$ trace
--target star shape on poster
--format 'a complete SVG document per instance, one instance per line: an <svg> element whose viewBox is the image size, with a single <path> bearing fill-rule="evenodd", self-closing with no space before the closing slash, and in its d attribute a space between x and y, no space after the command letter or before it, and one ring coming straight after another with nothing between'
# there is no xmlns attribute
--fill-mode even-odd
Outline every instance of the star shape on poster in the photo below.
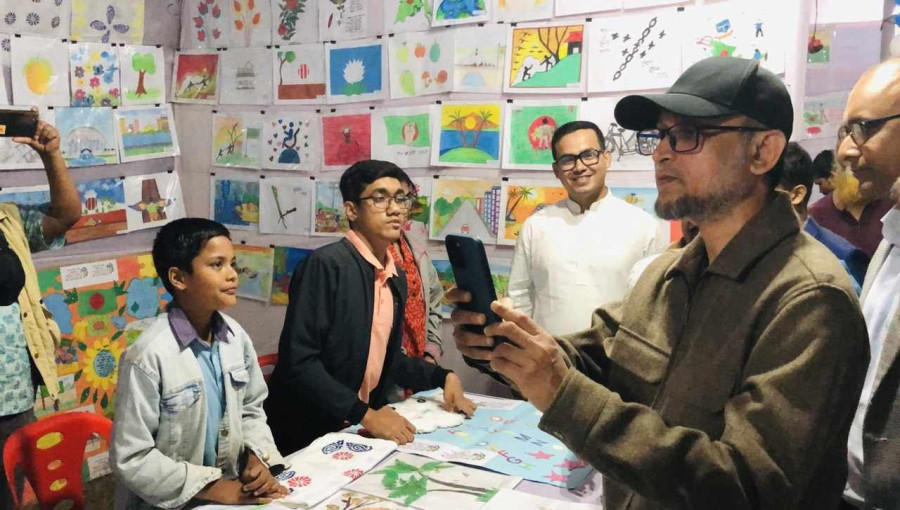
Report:
<svg viewBox="0 0 900 510"><path fill-rule="evenodd" d="M665 37L666 35L666 34L665 30L664 30L660 32L659 37L661 39Z"/></svg>
<svg viewBox="0 0 900 510"><path fill-rule="evenodd" d="M551 454L546 453L541 450L536 451L538 452L529 453L527 454L537 459L542 460L549 459L553 457L553 455Z"/></svg>
<svg viewBox="0 0 900 510"><path fill-rule="evenodd" d="M586 464L582 460L578 459L573 460L569 459L564 459L563 463L555 465L554 467L560 467L565 469L569 471L586 467Z"/></svg>
<svg viewBox="0 0 900 510"><path fill-rule="evenodd" d="M558 474L553 471L551 471L551 475L543 477L548 479L552 482L567 482L568 478L569 477L559 474Z"/></svg>

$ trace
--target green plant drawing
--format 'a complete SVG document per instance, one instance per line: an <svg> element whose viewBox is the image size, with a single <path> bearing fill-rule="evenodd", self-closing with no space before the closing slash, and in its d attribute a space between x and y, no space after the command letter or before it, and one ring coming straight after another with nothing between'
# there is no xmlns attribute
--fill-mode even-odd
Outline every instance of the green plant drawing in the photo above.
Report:
<svg viewBox="0 0 900 510"><path fill-rule="evenodd" d="M382 486L390 491L388 497L392 499L400 499L406 505L410 505L427 494L441 492L447 492L463 494L474 496L478 502L487 502L497 493L497 489L488 489L480 487L447 482L436 479L433 475L443 470L457 467L452 464L438 461L428 462L418 467L396 459L391 465L385 468L374 472L374 474L383 474Z"/></svg>

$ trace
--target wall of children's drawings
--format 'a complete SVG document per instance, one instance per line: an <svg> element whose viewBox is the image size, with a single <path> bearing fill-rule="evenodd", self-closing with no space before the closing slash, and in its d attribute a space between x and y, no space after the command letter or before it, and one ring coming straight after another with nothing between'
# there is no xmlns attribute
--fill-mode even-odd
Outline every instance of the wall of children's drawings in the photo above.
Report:
<svg viewBox="0 0 900 510"><path fill-rule="evenodd" d="M86 407L108 414L113 406L117 357L150 316L151 296L162 306L167 297L152 276L146 255L159 225L185 215L215 218L232 228L242 281L238 306L229 311L250 333L260 354L276 352L292 268L315 248L334 241L348 227L335 181L349 164L370 157L398 162L415 179L421 202L407 233L431 256L445 286L453 285L441 239L454 231L480 236L486 243L497 289L503 292L518 230L531 213L565 197L550 169L549 141L557 126L575 119L592 120L603 130L613 160L607 181L616 195L652 212L653 192L652 160L638 155L635 133L619 128L611 114L617 99L636 90L665 88L689 64L712 54L754 58L786 78L795 103L797 138L810 147L826 148L855 75L882 56L881 0L864 0L849 14L840 9L843 0L818 0L823 13L816 32L823 49L807 56L805 19L813 20L813 0L790 2L734 0L550 0L543 2L424 0L234 0L81 0L35 3L0 1L1 104L41 107L41 116L60 129L62 150L82 197L83 218L67 235L67 247L35 256L47 296L70 327L58 357L64 393L58 411ZM0 200L46 200L46 177L35 153L0 137ZM462 376L467 390L501 395L504 391L463 364L445 327L445 364ZM118 274L66 286L63 269L96 261L116 261ZM99 458L91 473L103 472Z"/></svg>

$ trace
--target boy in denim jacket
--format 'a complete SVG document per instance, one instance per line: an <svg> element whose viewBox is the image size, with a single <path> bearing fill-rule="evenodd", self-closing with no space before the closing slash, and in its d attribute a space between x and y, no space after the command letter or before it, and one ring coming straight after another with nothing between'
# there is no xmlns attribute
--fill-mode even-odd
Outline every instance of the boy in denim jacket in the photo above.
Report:
<svg viewBox="0 0 900 510"><path fill-rule="evenodd" d="M193 499L228 504L266 503L288 493L275 479L269 468L284 461L275 447L262 405L268 393L250 338L237 322L219 311L235 304L238 281L229 231L222 224L202 218L187 218L170 222L159 231L152 248L156 271L173 298L172 303L121 357L111 455L113 469L119 481L115 508L179 508Z"/></svg>

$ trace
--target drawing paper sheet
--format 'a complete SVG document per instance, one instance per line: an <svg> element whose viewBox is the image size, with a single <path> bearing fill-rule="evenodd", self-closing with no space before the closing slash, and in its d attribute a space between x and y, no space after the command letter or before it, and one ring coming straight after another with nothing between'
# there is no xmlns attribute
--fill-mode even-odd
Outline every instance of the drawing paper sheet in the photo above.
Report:
<svg viewBox="0 0 900 510"><path fill-rule="evenodd" d="M72 0L71 39L79 41L89 41L107 43L126 43L139 44L143 42L144 30L144 15L145 7L144 0Z"/></svg>
<svg viewBox="0 0 900 510"><path fill-rule="evenodd" d="M340 41L364 38L368 31L368 0L347 0L340 2L334 2L330 0L318 0L319 24L319 39L323 41Z"/></svg>
<svg viewBox="0 0 900 510"><path fill-rule="evenodd" d="M598 12L618 10L623 7L623 0L555 0L555 15L559 17Z"/></svg>
<svg viewBox="0 0 900 510"><path fill-rule="evenodd" d="M273 77L271 51L265 48L232 48L220 54L220 64L219 87L220 91L219 104L267 105L272 103Z"/></svg>
<svg viewBox="0 0 900 510"><path fill-rule="evenodd" d="M321 104L326 102L326 95L325 50L322 43L310 43L272 49L274 104Z"/></svg>
<svg viewBox="0 0 900 510"><path fill-rule="evenodd" d="M478 406L472 419L465 420L458 428L438 429L428 434L417 435L414 442L398 447L401 452L423 455L433 459L482 467L496 472L554 486L571 488L578 487L592 471L591 467L579 459L556 438L538 428L541 414L533 405L521 401L509 410L498 406L491 408ZM439 389L416 394L411 399L423 396L442 397ZM368 493L372 492L351 486L355 489Z"/></svg>
<svg viewBox="0 0 900 510"><path fill-rule="evenodd" d="M384 499L350 490L342 489L318 505L314 507L317 510L339 510L344 508L358 510L407 510L409 507Z"/></svg>
<svg viewBox="0 0 900 510"><path fill-rule="evenodd" d="M491 0L434 0L433 6L434 6L432 22L432 27L462 24L471 24L491 21L491 16L489 10Z"/></svg>
<svg viewBox="0 0 900 510"><path fill-rule="evenodd" d="M505 245L515 245L524 222L543 207L557 203L567 198L567 193L558 180L554 179L525 179L513 178L503 183L503 193L505 197L505 206L503 218L503 225L498 234L498 244Z"/></svg>
<svg viewBox="0 0 900 510"><path fill-rule="evenodd" d="M443 102L439 107L439 113L433 115L431 165L438 166L489 168L498 168L500 164L503 120L503 109L500 103L458 102Z"/></svg>
<svg viewBox="0 0 900 510"><path fill-rule="evenodd" d="M617 186L612 186L608 189L612 195L625 201L630 204L640 208L652 216L656 217L654 206L659 193L655 187L639 187Z"/></svg>
<svg viewBox="0 0 900 510"><path fill-rule="evenodd" d="M69 56L67 44L58 39L51 39L31 36L13 37L11 43L11 68L14 104L29 106L69 106Z"/></svg>
<svg viewBox="0 0 900 510"><path fill-rule="evenodd" d="M686 3L690 0L625 0L624 5L625 9L634 9L648 7L660 6Z"/></svg>
<svg viewBox="0 0 900 510"><path fill-rule="evenodd" d="M65 235L67 243L74 243L102 238L115 236L127 229L124 192L124 180L120 178L105 178L96 180L76 182L76 186L81 200L81 216Z"/></svg>
<svg viewBox="0 0 900 510"><path fill-rule="evenodd" d="M322 125L323 155L323 171L343 171L351 165L359 161L371 159L372 149L371 145L372 141L371 133L372 127L371 113L367 110L356 113L349 112L345 113L325 114L321 118Z"/></svg>
<svg viewBox="0 0 900 510"><path fill-rule="evenodd" d="M393 100L449 92L452 84L454 34L448 30L429 32L413 32L398 34L389 39L390 77L390 95Z"/></svg>
<svg viewBox="0 0 900 510"><path fill-rule="evenodd" d="M640 170L651 171L655 168L651 157L641 155L638 151L638 145L637 132L624 129L617 124L614 115L614 109L621 97L592 97L580 105L579 119L593 122L600 128L604 135L606 148L611 154L611 162L609 170L613 171L628 170Z"/></svg>
<svg viewBox="0 0 900 510"><path fill-rule="evenodd" d="M33 186L21 186L0 188L0 202L11 202L20 205L40 205L50 202L49 185L35 185Z"/></svg>
<svg viewBox="0 0 900 510"><path fill-rule="evenodd" d="M384 33L391 34L428 30L431 26L432 12L432 2L428 0L382 0L384 11Z"/></svg>
<svg viewBox="0 0 900 510"><path fill-rule="evenodd" d="M292 275L297 266L311 254L313 250L289 247L276 246L274 249L274 261L272 294L270 302L273 305L287 305L289 302L289 291ZM309 231L309 223L305 228Z"/></svg>
<svg viewBox="0 0 900 510"><path fill-rule="evenodd" d="M803 114L804 128L802 135L806 138L823 138L836 140L837 132L841 125L849 93L841 92L805 98Z"/></svg>
<svg viewBox="0 0 900 510"><path fill-rule="evenodd" d="M191 49L214 48L227 46L229 26L229 17L227 11L230 7L230 0L183 0L182 8L180 47L184 50Z"/></svg>
<svg viewBox="0 0 900 510"><path fill-rule="evenodd" d="M113 112L112 108L105 107L87 108L73 108L60 108L56 110L56 127L60 134L60 150L69 167L96 166L110 164L117 164L119 160L119 153Z"/></svg>
<svg viewBox="0 0 900 510"><path fill-rule="evenodd" d="M239 244L234 245L235 268L239 275L238 282L237 297L268 302L271 296L273 269L273 249L269 247L251 246Z"/></svg>
<svg viewBox="0 0 900 510"><path fill-rule="evenodd" d="M503 209L500 179L484 180L469 178L442 178L433 182L431 212L429 232L431 240L442 240L449 234L460 234L478 238L486 244L495 244L500 221L500 213Z"/></svg>
<svg viewBox="0 0 900 510"><path fill-rule="evenodd" d="M433 397L426 397L408 398L400 402L390 404L395 411L409 421L416 428L416 434L424 434L432 432L439 428L451 428L460 426L466 417L462 413L447 411L442 408L443 401Z"/></svg>
<svg viewBox="0 0 900 510"><path fill-rule="evenodd" d="M327 102L331 104L381 100L387 97L388 79L386 75L387 62L385 42L380 39L370 39L366 40L325 45L326 56Z"/></svg>
<svg viewBox="0 0 900 510"><path fill-rule="evenodd" d="M272 44L271 19L272 12L270 3L265 0L230 0L230 7L227 12L230 16L229 31L229 47L262 47Z"/></svg>
<svg viewBox="0 0 900 510"><path fill-rule="evenodd" d="M409 213L407 217L407 221L404 227L404 231L409 240L412 242L414 247L424 248L428 243L428 228L430 213L433 177L429 176L427 177L410 177L414 185L417 204Z"/></svg>
<svg viewBox="0 0 900 510"><path fill-rule="evenodd" d="M556 129L569 122L577 120L581 99L573 100L515 101L506 105L502 158L502 168L507 169L538 170L547 172L552 171L553 160L551 142Z"/></svg>
<svg viewBox="0 0 900 510"><path fill-rule="evenodd" d="M13 142L11 137L0 137L0 170L40 169L44 168L43 164L38 153L28 145ZM55 109L40 108L40 119L55 126ZM7 107L12 110L26 110L31 107L15 106Z"/></svg>
<svg viewBox="0 0 900 510"><path fill-rule="evenodd" d="M371 115L372 129L372 159L390 161L403 168L428 167L430 162L432 139L432 124L431 117L437 109L434 105L374 110Z"/></svg>
<svg viewBox="0 0 900 510"><path fill-rule="evenodd" d="M262 141L262 168L266 169L317 171L320 167L322 156L320 117L315 112L291 111L278 111L274 109L265 114L263 120Z"/></svg>
<svg viewBox="0 0 900 510"><path fill-rule="evenodd" d="M122 162L127 162L176 156L180 154L177 135L171 105L165 104L161 106L144 106L120 107L114 110L120 156Z"/></svg>
<svg viewBox="0 0 900 510"><path fill-rule="evenodd" d="M496 21L513 22L548 19L552 18L554 13L554 0L492 0L493 19Z"/></svg>
<svg viewBox="0 0 900 510"><path fill-rule="evenodd" d="M174 71L172 91L174 102L206 104L215 104L218 93L218 78L219 54L215 51L194 50L186 52L178 52L175 57Z"/></svg>
<svg viewBox="0 0 900 510"><path fill-rule="evenodd" d="M125 177L124 189L128 230L133 231L157 227L161 226L173 220L185 217L185 209L179 176L176 171Z"/></svg>
<svg viewBox="0 0 900 510"><path fill-rule="evenodd" d="M280 502L287 507L309 508L327 498L380 463L383 459L396 450L396 443L390 441L363 437L348 433L329 433L316 440L303 450L286 458L289 465L277 478L291 493Z"/></svg>
<svg viewBox="0 0 900 510"><path fill-rule="evenodd" d="M507 29L504 25L485 25L460 27L453 31L454 35L454 54L453 91L458 92L487 93L501 93L503 84L504 69L506 57Z"/></svg>
<svg viewBox="0 0 900 510"><path fill-rule="evenodd" d="M121 98L119 52L110 44L92 43L74 43L69 46L70 60L71 106L80 107L118 106L122 103Z"/></svg>
<svg viewBox="0 0 900 510"><path fill-rule="evenodd" d="M483 508L483 510L507 510L511 509L522 510L602 510L603 506L552 499L510 489L501 489Z"/></svg>
<svg viewBox="0 0 900 510"><path fill-rule="evenodd" d="M210 178L210 218L226 225L229 229L258 231L259 215L259 180L255 177L249 177L252 174L229 171L230 172L218 172Z"/></svg>
<svg viewBox="0 0 900 510"><path fill-rule="evenodd" d="M121 96L123 105L141 105L162 103L166 101L166 67L163 49L152 46L126 45L118 48L119 54L121 89Z"/></svg>
<svg viewBox="0 0 900 510"><path fill-rule="evenodd" d="M273 177L269 175L260 179L260 232L266 234L301 235L310 235L312 203L314 199L314 189L315 181L307 177Z"/></svg>
<svg viewBox="0 0 900 510"><path fill-rule="evenodd" d="M319 42L318 0L270 0L272 15L272 44L279 45Z"/></svg>
<svg viewBox="0 0 900 510"><path fill-rule="evenodd" d="M212 136L211 159L213 166L250 168L259 169L261 164L263 116L258 112L219 112L212 113Z"/></svg>
<svg viewBox="0 0 900 510"><path fill-rule="evenodd" d="M339 180L315 179L315 200L312 206L312 217L311 228L313 236L343 237L349 229L349 223L344 210L343 199L339 187Z"/></svg>
<svg viewBox="0 0 900 510"><path fill-rule="evenodd" d="M377 469L370 471L346 487L348 489L383 498L399 503L415 507L439 510L475 510L481 508L499 489L516 487L522 478L494 473L405 453L401 453L389 459Z"/></svg>
<svg viewBox="0 0 900 510"><path fill-rule="evenodd" d="M685 14L667 10L646 12L626 16L596 18L589 26L587 37L589 66L588 92L608 92L668 88L682 72L682 26L688 20Z"/></svg>
<svg viewBox="0 0 900 510"><path fill-rule="evenodd" d="M10 33L39 35L57 38L68 38L70 33L71 11L71 0L58 0L38 2L18 0L0 0L0 16L3 22L3 30Z"/></svg>
<svg viewBox="0 0 900 510"><path fill-rule="evenodd" d="M584 54L585 29L583 24L525 24L510 29L509 34L506 71L504 81L504 91L512 93L581 93L584 89L586 61Z"/></svg>

